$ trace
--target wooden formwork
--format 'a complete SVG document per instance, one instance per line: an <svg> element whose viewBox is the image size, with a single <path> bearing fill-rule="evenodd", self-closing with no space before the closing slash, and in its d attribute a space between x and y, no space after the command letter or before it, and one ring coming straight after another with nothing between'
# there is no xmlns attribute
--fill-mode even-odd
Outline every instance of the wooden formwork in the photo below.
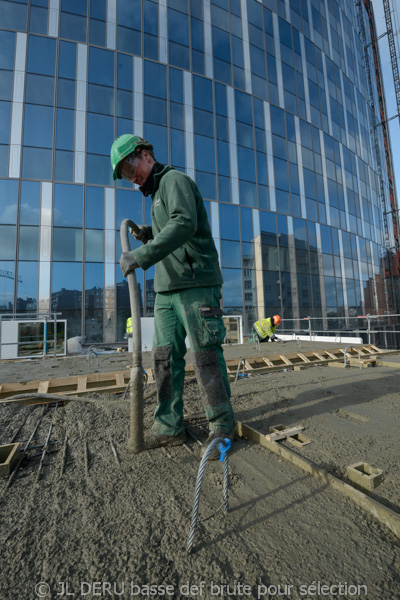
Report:
<svg viewBox="0 0 400 600"><path fill-rule="evenodd" d="M89 392L106 393L119 393L125 390L130 380L130 369L117 372L100 373L43 380L35 380L22 383L6 383L0 384L0 401L15 395L30 393L35 394L57 394L81 396ZM231 378L235 377L240 363L244 360L245 373L258 373L279 370L286 368L293 368L298 365L309 366L320 364L326 364L333 361L344 361L345 348L336 348L331 350L307 351L295 353L274 355L263 357L230 360L226 361L228 373ZM350 358L358 357L357 349L362 357L394 353L390 351L382 350L373 345L350 347L346 354ZM154 376L153 369L146 369L147 383L154 383ZM186 375L194 374L194 369L192 363L185 366Z"/></svg>

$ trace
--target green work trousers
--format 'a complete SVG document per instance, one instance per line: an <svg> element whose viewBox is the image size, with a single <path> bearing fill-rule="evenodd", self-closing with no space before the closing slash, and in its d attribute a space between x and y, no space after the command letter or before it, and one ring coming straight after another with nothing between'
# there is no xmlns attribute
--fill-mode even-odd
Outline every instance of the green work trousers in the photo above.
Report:
<svg viewBox="0 0 400 600"><path fill-rule="evenodd" d="M218 310L221 296L221 286L192 288L177 291L156 293L154 319L153 358L155 379L158 393L158 403L155 413L155 422L153 428L155 434L176 436L184 431L183 418L183 402L182 398L185 374L186 335L188 337L197 380L202 396L206 416L209 422L209 430L213 432L226 433L232 432L235 425L233 412L230 400L230 386L222 348L225 332L222 316L203 316L205 311L199 311L199 307L213 307Z"/></svg>

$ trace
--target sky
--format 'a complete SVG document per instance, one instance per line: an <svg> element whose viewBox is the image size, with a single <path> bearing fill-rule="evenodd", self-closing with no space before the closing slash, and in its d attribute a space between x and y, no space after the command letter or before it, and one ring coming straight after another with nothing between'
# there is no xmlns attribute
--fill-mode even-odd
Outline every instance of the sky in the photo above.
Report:
<svg viewBox="0 0 400 600"><path fill-rule="evenodd" d="M383 77L383 82L385 93L387 116L388 119L397 114L397 107L391 62L389 49L387 35L378 40ZM388 123L392 154L393 164L398 206L400 206L400 118L398 117ZM386 23L384 13L383 0L372 0L378 37L386 31ZM395 40L397 51L397 59L400 68L400 35L399 31L400 24L398 20L400 17L399 9L396 14L392 12L392 25L395 36ZM397 2L397 0L390 0L393 7L393 2Z"/></svg>

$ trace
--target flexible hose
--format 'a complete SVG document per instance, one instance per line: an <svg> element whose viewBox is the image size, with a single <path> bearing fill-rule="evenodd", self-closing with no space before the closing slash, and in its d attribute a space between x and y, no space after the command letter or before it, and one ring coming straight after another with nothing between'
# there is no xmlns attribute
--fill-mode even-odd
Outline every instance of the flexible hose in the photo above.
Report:
<svg viewBox="0 0 400 600"><path fill-rule="evenodd" d="M225 512L228 512L228 499L229 477L228 450L232 444L228 438L218 437L213 440L209 445L202 458L199 468L196 481L193 507L189 535L187 545L187 552L190 553L192 549L198 522L198 515L200 496L203 478L209 456L217 444L221 444L220 451L225 451L224 455L223 482L223 503L211 516L217 513L223 507Z"/></svg>
<svg viewBox="0 0 400 600"><path fill-rule="evenodd" d="M140 310L139 295L135 271L133 270L127 274L130 302L132 321L132 336L133 342L132 365L130 381L130 436L127 447L135 453L139 453L144 448L143 423L143 370L142 363ZM129 227L131 227L135 232L139 230L136 224L128 219L122 221L120 228L121 246L123 252L130 252L129 235Z"/></svg>

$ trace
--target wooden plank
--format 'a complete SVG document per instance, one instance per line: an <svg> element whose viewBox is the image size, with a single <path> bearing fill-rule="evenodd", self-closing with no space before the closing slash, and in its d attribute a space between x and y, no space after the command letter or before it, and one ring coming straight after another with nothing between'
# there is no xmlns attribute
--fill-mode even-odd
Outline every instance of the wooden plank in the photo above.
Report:
<svg viewBox="0 0 400 600"><path fill-rule="evenodd" d="M308 363L313 362L311 361L302 353L298 353L298 356L306 363Z"/></svg>
<svg viewBox="0 0 400 600"><path fill-rule="evenodd" d="M284 355L280 355L280 357L286 365L293 366L294 366L292 362Z"/></svg>
<svg viewBox="0 0 400 600"><path fill-rule="evenodd" d="M327 359L325 358L320 354L316 352L312 353L321 361L326 361Z"/></svg>
<svg viewBox="0 0 400 600"><path fill-rule="evenodd" d="M88 379L87 376L80 376L79 378L78 376L77 387L77 392L86 392L87 390L87 383Z"/></svg>
<svg viewBox="0 0 400 600"><path fill-rule="evenodd" d="M271 367L275 367L275 365L273 365L273 363L266 357L263 358L263 359L268 366Z"/></svg>
<svg viewBox="0 0 400 600"><path fill-rule="evenodd" d="M49 384L50 383L49 380L45 380L47 381L42 381L40 382L38 387L37 392L40 393L44 394L48 392Z"/></svg>
<svg viewBox="0 0 400 600"><path fill-rule="evenodd" d="M249 359L245 359L244 365L245 363L245 369L247 370L251 370L249 371L253 370L253 368L248 360Z"/></svg>
<svg viewBox="0 0 400 600"><path fill-rule="evenodd" d="M121 387L125 385L125 381L124 374L123 372L117 372L116 374L115 372L115 377L116 385Z"/></svg>
<svg viewBox="0 0 400 600"><path fill-rule="evenodd" d="M276 441L285 439L288 437L293 436L298 434L302 431L304 430L304 426L297 426L299 427L294 427L279 431L268 434L264 437L269 441Z"/></svg>
<svg viewBox="0 0 400 600"><path fill-rule="evenodd" d="M334 360L337 360L338 358L337 356L330 352L326 350L325 352L328 356Z"/></svg>

